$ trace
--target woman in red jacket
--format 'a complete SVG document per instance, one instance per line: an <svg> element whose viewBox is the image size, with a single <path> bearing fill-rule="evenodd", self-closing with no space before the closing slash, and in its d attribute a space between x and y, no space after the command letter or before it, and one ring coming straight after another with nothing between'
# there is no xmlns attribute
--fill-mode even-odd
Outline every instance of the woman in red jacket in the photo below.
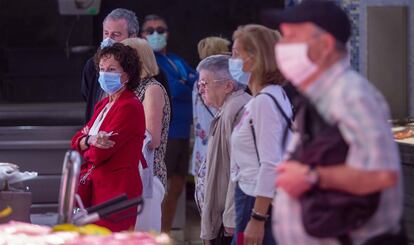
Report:
<svg viewBox="0 0 414 245"><path fill-rule="evenodd" d="M117 43L96 52L95 62L99 72L99 81L101 88L109 95L96 105L94 114L91 119L83 129L76 133L72 140L72 147L80 152L84 159L81 171L78 190L85 207L88 207L99 204L126 192L129 199L142 195L142 184L138 170L138 164L143 157L141 152L145 130L145 120L143 106L133 92L140 82L141 63L135 50L122 44ZM108 219L99 220L96 224L106 227L113 231L127 230L134 227L136 220L136 206L113 215Z"/></svg>

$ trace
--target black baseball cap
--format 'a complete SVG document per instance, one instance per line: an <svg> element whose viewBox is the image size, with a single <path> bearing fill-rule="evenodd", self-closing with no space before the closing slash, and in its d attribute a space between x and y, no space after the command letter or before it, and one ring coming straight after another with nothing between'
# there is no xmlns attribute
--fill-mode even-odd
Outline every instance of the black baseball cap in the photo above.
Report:
<svg viewBox="0 0 414 245"><path fill-rule="evenodd" d="M305 0L295 6L284 9L286 10L274 12L273 17L273 24L277 29L281 23L294 23L311 22L329 33L339 41L345 44L351 36L351 24L347 15L343 9L334 2L330 0Z"/></svg>

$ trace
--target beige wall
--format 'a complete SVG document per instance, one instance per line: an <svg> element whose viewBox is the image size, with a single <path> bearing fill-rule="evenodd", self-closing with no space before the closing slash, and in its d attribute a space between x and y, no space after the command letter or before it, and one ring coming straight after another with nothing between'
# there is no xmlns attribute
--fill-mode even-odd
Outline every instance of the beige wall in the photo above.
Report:
<svg viewBox="0 0 414 245"><path fill-rule="evenodd" d="M409 93L408 52L408 8L400 6L384 6L378 7L367 7L367 76L370 81L375 84L384 95L390 106L393 118L406 118L409 114Z"/></svg>

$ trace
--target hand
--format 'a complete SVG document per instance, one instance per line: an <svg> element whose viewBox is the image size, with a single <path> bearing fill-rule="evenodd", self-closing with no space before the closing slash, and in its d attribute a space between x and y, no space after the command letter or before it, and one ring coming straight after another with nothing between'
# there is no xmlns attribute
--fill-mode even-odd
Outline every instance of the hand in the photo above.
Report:
<svg viewBox="0 0 414 245"><path fill-rule="evenodd" d="M116 143L108 138L113 134L103 131L99 131L97 135L91 135L89 138L89 144L101 149L108 149L114 146L115 144Z"/></svg>
<svg viewBox="0 0 414 245"><path fill-rule="evenodd" d="M81 131L83 135L88 135L89 133L89 128L90 127L86 126L81 130L83 131Z"/></svg>
<svg viewBox="0 0 414 245"><path fill-rule="evenodd" d="M233 236L234 234L234 228L226 227L224 227L225 234L227 234L229 236Z"/></svg>
<svg viewBox="0 0 414 245"><path fill-rule="evenodd" d="M289 195L294 198L298 198L305 192L310 189L311 185L307 179L307 175L309 170L308 166L296 161L285 161L277 167L277 171L276 186L281 188Z"/></svg>
<svg viewBox="0 0 414 245"><path fill-rule="evenodd" d="M202 240L204 241L204 245L211 245L210 241L208 240Z"/></svg>
<svg viewBox="0 0 414 245"><path fill-rule="evenodd" d="M247 245L261 245L263 241L264 235L264 226L265 222L263 221L259 221L252 219L250 219L245 230L244 231L244 244Z"/></svg>

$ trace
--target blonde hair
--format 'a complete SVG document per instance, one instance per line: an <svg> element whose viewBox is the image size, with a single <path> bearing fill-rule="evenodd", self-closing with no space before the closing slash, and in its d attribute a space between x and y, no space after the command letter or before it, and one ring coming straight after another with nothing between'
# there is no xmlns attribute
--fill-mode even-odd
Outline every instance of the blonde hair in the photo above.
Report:
<svg viewBox="0 0 414 245"><path fill-rule="evenodd" d="M239 26L237 30L233 34L233 40L237 40L241 45L243 50L249 54L253 62L252 73L254 76L254 82L258 83L262 86L268 84L283 84L285 80L277 67L274 50L275 44L279 41L281 37L280 33L261 25L250 24L243 26Z"/></svg>
<svg viewBox="0 0 414 245"><path fill-rule="evenodd" d="M224 54L230 51L229 50L230 41L221 37L211 36L212 37L207 37L203 39L198 42L198 52L200 59L201 60L212 55L223 54Z"/></svg>
<svg viewBox="0 0 414 245"><path fill-rule="evenodd" d="M136 50L140 59L142 63L141 75L141 79L152 77L158 74L159 72L159 68L156 61L155 56L152 49L148 43L145 39L137 38L129 38L122 41L122 43L126 45L131 47Z"/></svg>

